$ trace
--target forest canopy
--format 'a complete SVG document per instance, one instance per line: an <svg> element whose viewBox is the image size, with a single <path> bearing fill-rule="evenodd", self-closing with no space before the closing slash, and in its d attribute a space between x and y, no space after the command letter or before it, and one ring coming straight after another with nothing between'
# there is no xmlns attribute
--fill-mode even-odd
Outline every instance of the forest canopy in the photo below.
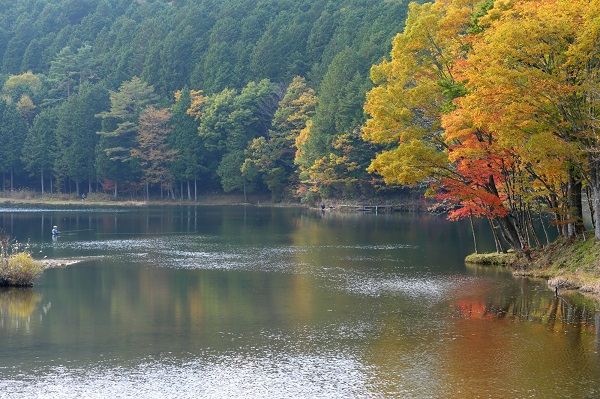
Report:
<svg viewBox="0 0 600 399"><path fill-rule="evenodd" d="M337 135L348 135L356 145L366 145L357 133L365 118L361 107L370 84L369 68L388 54L393 36L402 30L408 6L403 0L317 0L303 3L291 0L174 0L21 0L0 4L0 81L2 85L0 111L2 189L28 188L45 192L78 193L101 190L130 195L195 196L206 191L270 192L275 199L298 196L301 179L310 180L308 169L316 161L329 156ZM311 119L312 133L302 149L305 176L301 178L297 160L297 137ZM367 179L368 155L362 161L359 178ZM335 178L344 182L344 175Z"/></svg>

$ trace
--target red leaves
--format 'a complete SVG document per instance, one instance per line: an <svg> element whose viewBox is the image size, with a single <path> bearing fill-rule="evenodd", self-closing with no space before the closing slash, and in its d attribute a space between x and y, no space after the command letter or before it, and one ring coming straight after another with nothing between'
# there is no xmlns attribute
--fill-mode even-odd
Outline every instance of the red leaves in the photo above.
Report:
<svg viewBox="0 0 600 399"><path fill-rule="evenodd" d="M509 152L497 144L494 134L481 129L460 129L452 138L461 144L455 144L449 148L449 158L454 161L455 173L453 177L440 179L437 198L454 207L449 213L449 220L456 220L470 216L493 218L505 216L510 212L505 203L508 196L505 186L511 177L512 165L516 162L516 158Z"/></svg>

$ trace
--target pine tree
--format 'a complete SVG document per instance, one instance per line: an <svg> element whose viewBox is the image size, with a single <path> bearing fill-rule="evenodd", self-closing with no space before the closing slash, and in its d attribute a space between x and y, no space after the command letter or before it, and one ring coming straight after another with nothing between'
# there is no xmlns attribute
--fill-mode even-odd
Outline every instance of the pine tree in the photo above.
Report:
<svg viewBox="0 0 600 399"><path fill-rule="evenodd" d="M186 86L184 89L179 93L172 110L173 114L171 119L172 123L172 133L169 140L171 147L177 151L177 155L172 165L172 172L176 180L186 184L188 199L192 199L190 183L194 182L194 200L197 200L197 181L203 173L206 173L206 168L203 164L203 150L198 133L198 128L199 124L194 116L189 112L192 105L192 95L196 100L196 105L199 115L201 104L205 101L201 91L190 91ZM183 189L181 194L183 197Z"/></svg>
<svg viewBox="0 0 600 399"><path fill-rule="evenodd" d="M55 155L54 151L56 140L55 134L58 121L58 117L57 110L53 108L48 108L37 115L28 131L24 144L21 158L24 165L25 170L33 174L39 174L42 195L45 193L45 179L50 176L54 163L54 159Z"/></svg>
<svg viewBox="0 0 600 399"><path fill-rule="evenodd" d="M101 121L94 116L102 110L107 108L109 103L108 92L100 86L92 86L84 84L77 94L71 96L60 108L56 132L57 144L57 152L55 162L57 176L60 180L71 179L75 182L77 195L81 194L80 184L87 181L88 185L87 191L91 191L96 172L95 157L95 149L100 138L96 132L101 129Z"/></svg>
<svg viewBox="0 0 600 399"><path fill-rule="evenodd" d="M111 110L97 114L102 120L102 130L98 132L100 136L97 169L100 176L111 179L114 183L114 197L118 196L118 181L135 180L139 170L136 160L132 158L131 152L137 145L135 140L139 115L149 106L157 102L157 97L154 92L153 88L135 76L131 81L125 82L120 86L119 91L110 91Z"/></svg>

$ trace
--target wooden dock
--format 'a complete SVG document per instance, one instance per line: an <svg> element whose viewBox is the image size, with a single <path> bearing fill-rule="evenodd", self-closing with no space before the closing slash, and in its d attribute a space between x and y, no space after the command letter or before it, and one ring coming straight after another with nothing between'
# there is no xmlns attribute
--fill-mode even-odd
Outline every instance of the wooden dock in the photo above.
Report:
<svg viewBox="0 0 600 399"><path fill-rule="evenodd" d="M357 212L361 212L386 213L391 213L397 210L391 205L338 205L337 209L338 208L343 211Z"/></svg>

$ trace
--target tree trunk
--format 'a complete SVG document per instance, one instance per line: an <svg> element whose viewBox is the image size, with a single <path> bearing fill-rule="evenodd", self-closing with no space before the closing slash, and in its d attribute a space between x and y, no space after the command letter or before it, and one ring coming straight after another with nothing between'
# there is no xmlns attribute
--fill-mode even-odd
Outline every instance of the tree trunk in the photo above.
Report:
<svg viewBox="0 0 600 399"><path fill-rule="evenodd" d="M596 215L600 214L600 185L598 181L594 181L594 185L592 188L593 192L594 212ZM596 223L594 229L595 238L596 240L600 240L600 223Z"/></svg>
<svg viewBox="0 0 600 399"><path fill-rule="evenodd" d="M544 221L541 210L541 207L538 207L538 211L541 225L545 235L546 241L546 246L548 246L550 245L550 241L548 232L544 223Z"/></svg>
<svg viewBox="0 0 600 399"><path fill-rule="evenodd" d="M567 229L567 235L571 237L584 230L583 225L582 193L583 183L580 179L576 179L575 172L571 167L568 172L568 188L567 192L568 200L568 206L569 208L567 217L569 221Z"/></svg>
<svg viewBox="0 0 600 399"><path fill-rule="evenodd" d="M187 188L188 196L188 200L191 201L191 194L190 181L188 178L187 183Z"/></svg>
<svg viewBox="0 0 600 399"><path fill-rule="evenodd" d="M43 171L40 172L41 184L41 192L43 196L44 194L44 175Z"/></svg>
<svg viewBox="0 0 600 399"><path fill-rule="evenodd" d="M117 183L115 180L114 191L114 198L116 199L118 194Z"/></svg>
<svg viewBox="0 0 600 399"><path fill-rule="evenodd" d="M593 196L593 206L595 215L600 215L600 182L599 169L600 165L598 160L593 160L595 161L590 162L589 182L592 190ZM595 240L600 240L600 223L596 223L594 227L594 232Z"/></svg>
<svg viewBox="0 0 600 399"><path fill-rule="evenodd" d="M475 254L478 254L478 249L476 235L474 227L472 214L469 214L469 218L470 224L472 231L474 244L474 248Z"/></svg>
<svg viewBox="0 0 600 399"><path fill-rule="evenodd" d="M504 253L507 251L506 250L503 245L496 229L496 227L493 220L489 218L488 219L494 239L496 250L496 252L500 253Z"/></svg>
<svg viewBox="0 0 600 399"><path fill-rule="evenodd" d="M590 217L592 225L595 229L596 220L595 222L595 215L593 203L593 195L590 189L590 187L586 187L585 189L588 208L590 213Z"/></svg>
<svg viewBox="0 0 600 399"><path fill-rule="evenodd" d="M527 212L527 219L530 231L533 238L535 242L537 247L541 248L542 246L534 226L534 224L531 209L529 209L525 212Z"/></svg>
<svg viewBox="0 0 600 399"><path fill-rule="evenodd" d="M496 217L499 223L500 231L503 237L506 241L513 249L518 250L523 249L525 242L522 229L522 226L518 226L518 221L509 213L508 215L501 217ZM495 181L492 175L490 175L488 183L486 186L488 192L498 197L500 196L496 187Z"/></svg>
<svg viewBox="0 0 600 399"><path fill-rule="evenodd" d="M497 218L500 228L503 237L513 249L518 250L522 249L524 245L524 241L521 237L521 235L518 231L509 215Z"/></svg>

